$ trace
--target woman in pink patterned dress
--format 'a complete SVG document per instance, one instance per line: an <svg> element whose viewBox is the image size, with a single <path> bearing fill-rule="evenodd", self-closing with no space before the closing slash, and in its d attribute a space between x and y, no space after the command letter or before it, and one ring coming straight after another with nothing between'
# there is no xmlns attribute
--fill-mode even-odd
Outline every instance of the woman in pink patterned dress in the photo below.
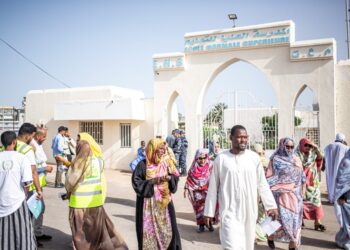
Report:
<svg viewBox="0 0 350 250"><path fill-rule="evenodd" d="M198 227L197 232L200 233L205 231L205 225L203 213L204 213L205 202L209 185L209 179L212 169L213 165L211 160L210 160L208 151L205 149L199 149L196 153L195 158L188 172L188 175L184 190L184 198L187 194L196 215L196 219ZM215 218L214 222L217 223L218 221L218 206L217 206ZM215 231L212 225L208 227L209 231Z"/></svg>

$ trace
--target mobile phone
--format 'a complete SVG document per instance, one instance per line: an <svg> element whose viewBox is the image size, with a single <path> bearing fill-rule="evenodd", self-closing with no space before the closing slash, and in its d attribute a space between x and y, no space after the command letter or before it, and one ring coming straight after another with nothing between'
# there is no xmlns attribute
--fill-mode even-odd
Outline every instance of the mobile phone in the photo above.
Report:
<svg viewBox="0 0 350 250"><path fill-rule="evenodd" d="M67 193L60 192L59 194L58 192L58 198L61 198L63 200L67 200Z"/></svg>

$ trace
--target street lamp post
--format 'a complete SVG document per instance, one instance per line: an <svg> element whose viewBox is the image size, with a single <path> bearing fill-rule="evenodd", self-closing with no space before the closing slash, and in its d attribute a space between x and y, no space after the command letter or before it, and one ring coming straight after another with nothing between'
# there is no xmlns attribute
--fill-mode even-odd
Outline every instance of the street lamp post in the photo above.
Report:
<svg viewBox="0 0 350 250"><path fill-rule="evenodd" d="M233 28L235 28L235 20L237 19L237 15L235 14L228 14L228 18L233 21Z"/></svg>

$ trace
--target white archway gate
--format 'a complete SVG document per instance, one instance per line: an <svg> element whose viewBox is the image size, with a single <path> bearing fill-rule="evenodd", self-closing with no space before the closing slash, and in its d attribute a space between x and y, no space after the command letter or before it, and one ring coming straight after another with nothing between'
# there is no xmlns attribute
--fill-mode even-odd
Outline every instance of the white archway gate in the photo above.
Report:
<svg viewBox="0 0 350 250"><path fill-rule="evenodd" d="M320 136L320 145L323 146L334 139L335 131L335 93L334 74L336 45L334 39L311 40L299 42L295 42L294 22L290 21L281 22L243 27L192 33L185 34L185 47L183 53L161 54L153 56L155 82L154 87L154 113L155 135L166 136L168 131L167 124L167 106L173 93L177 92L183 100L186 112L186 132L189 143L189 157L193 157L195 150L201 146L203 141L202 106L204 97L208 88L217 75L221 73L225 68L240 60L247 62L255 66L266 76L275 92L278 103L278 137L294 136L294 104L300 90L306 82L317 94L319 106Z"/></svg>

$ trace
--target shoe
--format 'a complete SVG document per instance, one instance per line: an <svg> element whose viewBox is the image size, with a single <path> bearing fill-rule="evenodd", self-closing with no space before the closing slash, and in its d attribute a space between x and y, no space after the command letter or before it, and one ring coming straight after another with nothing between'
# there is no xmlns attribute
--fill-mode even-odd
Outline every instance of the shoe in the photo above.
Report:
<svg viewBox="0 0 350 250"><path fill-rule="evenodd" d="M197 233L201 233L205 231L205 229L204 225L199 225L197 231Z"/></svg>
<svg viewBox="0 0 350 250"><path fill-rule="evenodd" d="M326 231L326 227L322 224L316 224L315 223L314 228L316 231L320 230L322 232Z"/></svg>
<svg viewBox="0 0 350 250"><path fill-rule="evenodd" d="M270 249L275 249L275 245L273 240L268 240L267 243L268 241L268 245Z"/></svg>
<svg viewBox="0 0 350 250"><path fill-rule="evenodd" d="M206 226L210 232L213 232L214 230L214 228L211 221L208 228L208 226Z"/></svg>
<svg viewBox="0 0 350 250"><path fill-rule="evenodd" d="M37 241L48 241L52 239L52 236L43 234L44 235L38 236L36 236Z"/></svg>
<svg viewBox="0 0 350 250"><path fill-rule="evenodd" d="M45 246L41 243L37 241L36 244L37 242L37 247L41 247Z"/></svg>

